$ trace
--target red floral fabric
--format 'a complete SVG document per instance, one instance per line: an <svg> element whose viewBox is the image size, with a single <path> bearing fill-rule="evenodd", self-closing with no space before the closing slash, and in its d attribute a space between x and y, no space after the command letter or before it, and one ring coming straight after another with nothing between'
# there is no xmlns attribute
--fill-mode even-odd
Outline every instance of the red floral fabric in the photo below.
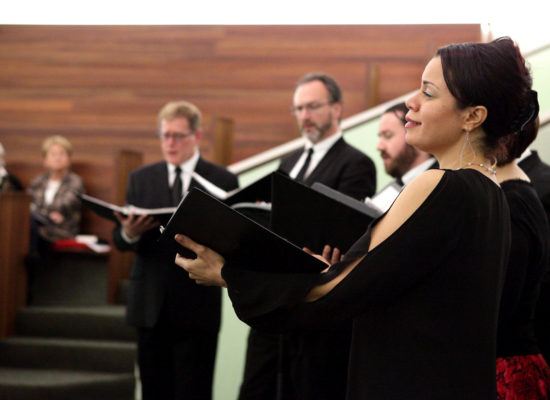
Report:
<svg viewBox="0 0 550 400"><path fill-rule="evenodd" d="M535 355L526 355L497 358L496 371L498 400L546 400L550 399L549 395L550 387L550 368L541 354Z"/></svg>

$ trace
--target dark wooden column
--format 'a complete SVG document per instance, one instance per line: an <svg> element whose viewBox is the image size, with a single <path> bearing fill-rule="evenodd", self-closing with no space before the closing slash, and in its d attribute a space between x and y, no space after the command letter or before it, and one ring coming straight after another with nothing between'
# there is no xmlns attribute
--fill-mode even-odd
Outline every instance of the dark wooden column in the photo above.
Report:
<svg viewBox="0 0 550 400"><path fill-rule="evenodd" d="M130 172L143 165L143 153L122 150L117 155L115 165L114 199L113 200L114 204L121 205L125 203L126 194L125 193L128 182L128 177ZM108 286L107 301L111 304L115 302L116 298L118 285L120 281L128 278L134 254L133 252L122 252L118 250L114 246L111 250L109 261Z"/></svg>
<svg viewBox="0 0 550 400"><path fill-rule="evenodd" d="M366 70L365 100L365 108L370 108L375 106L380 103L380 72L379 65L375 63L368 63Z"/></svg>
<svg viewBox="0 0 550 400"><path fill-rule="evenodd" d="M17 310L26 305L27 289L27 277L24 260L29 250L29 244L30 196L24 193L12 192L0 193L0 338L15 334L15 318Z"/></svg>
<svg viewBox="0 0 550 400"><path fill-rule="evenodd" d="M214 154L214 159L213 161L221 165L226 166L230 164L232 160L232 156L234 141L234 136L235 126L234 122L231 118L223 117L218 117L212 116L212 131L214 140L213 144Z"/></svg>

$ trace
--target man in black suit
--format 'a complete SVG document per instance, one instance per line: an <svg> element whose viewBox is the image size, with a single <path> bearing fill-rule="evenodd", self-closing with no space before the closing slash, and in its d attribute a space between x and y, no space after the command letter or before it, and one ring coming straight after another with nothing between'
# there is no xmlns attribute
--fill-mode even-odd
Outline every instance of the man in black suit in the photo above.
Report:
<svg viewBox="0 0 550 400"><path fill-rule="evenodd" d="M279 169L294 179L299 180L310 186L315 182L319 182L350 196L359 199L374 193L376 186L376 172L374 164L368 156L345 142L339 125L342 117L343 106L341 90L334 79L324 74L313 73L305 76L299 81L294 94L294 104L291 108L303 137L306 141L304 148L295 151L284 157L281 161Z"/></svg>
<svg viewBox="0 0 550 400"><path fill-rule="evenodd" d="M160 399L211 399L213 372L220 321L221 294L218 288L200 286L188 278L188 274L174 264L175 254L168 249L161 248L156 244L159 234L158 223L150 216L129 216L125 218L119 215L120 225L114 229L113 239L117 249L135 251L136 255L131 273L127 309L127 323L137 327L138 337L138 358L143 400ZM192 186L201 187L192 176L192 171L224 190L231 190L238 187L237 177L222 167L202 159L198 151L198 144L201 138L200 124L201 114L194 105L183 101L169 103L162 108L158 117L159 136L164 161L140 168L131 173L127 189L127 203L144 208L158 208L176 206Z"/></svg>
<svg viewBox="0 0 550 400"><path fill-rule="evenodd" d="M527 149L518 160L518 164L529 177L545 209L548 221L550 221L550 166L542 161L535 150ZM538 344L542 354L548 363L550 360L550 259L549 264L541 285L539 297L535 314L535 333Z"/></svg>
<svg viewBox="0 0 550 400"><path fill-rule="evenodd" d="M324 400L344 399L345 395L351 328L351 322L333 330L316 333L278 336L259 332L252 329L249 337L244 378L239 399L244 400L292 399L297 400L309 399ZM279 170L309 186L319 182L357 199L362 199L373 194L376 187L376 173L374 164L370 158L344 141L340 127L343 106L341 90L333 78L325 74L313 73L301 78L296 87L291 109L305 142L305 147L288 155L281 160Z"/></svg>

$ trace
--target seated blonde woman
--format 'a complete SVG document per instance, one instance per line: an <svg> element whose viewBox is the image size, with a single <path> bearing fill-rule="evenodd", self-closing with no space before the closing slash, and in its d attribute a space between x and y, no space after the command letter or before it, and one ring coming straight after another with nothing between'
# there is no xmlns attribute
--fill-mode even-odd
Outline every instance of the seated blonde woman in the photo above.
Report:
<svg viewBox="0 0 550 400"><path fill-rule="evenodd" d="M46 172L34 178L31 183L28 190L32 197L31 204L31 213L33 217L31 223L31 252L36 250L40 253L47 248L49 244L61 239L71 238L77 235L79 231L81 216L81 202L74 192L83 192L84 188L81 178L70 170L72 151L72 146L68 140L61 136L50 136L42 144L43 165L46 169Z"/></svg>

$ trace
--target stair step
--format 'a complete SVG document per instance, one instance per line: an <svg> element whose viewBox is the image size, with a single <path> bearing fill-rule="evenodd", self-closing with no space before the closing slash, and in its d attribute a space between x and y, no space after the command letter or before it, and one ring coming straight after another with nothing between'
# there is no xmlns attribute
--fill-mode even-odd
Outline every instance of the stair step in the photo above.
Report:
<svg viewBox="0 0 550 400"><path fill-rule="evenodd" d="M136 333L134 328L126 325L124 320L125 306L66 307L57 307L26 307L18 312L16 322L16 328L18 335L27 336L92 339L124 341L136 341Z"/></svg>
<svg viewBox="0 0 550 400"><path fill-rule="evenodd" d="M127 280L120 280L117 286L116 298L115 300L116 304L127 304L127 300L129 285L129 281Z"/></svg>
<svg viewBox="0 0 550 400"><path fill-rule="evenodd" d="M127 342L43 338L29 337L11 337L0 341L0 365L9 367L24 368L54 369L132 373L136 356L136 344Z"/></svg>
<svg viewBox="0 0 550 400"><path fill-rule="evenodd" d="M106 255L90 253L53 253L47 260L41 263L35 263L33 270L34 278L30 290L31 305L44 306L52 305L79 306L106 305L107 299L108 259Z"/></svg>
<svg viewBox="0 0 550 400"><path fill-rule="evenodd" d="M11 400L34 400L38 399L59 400L71 400L75 399L84 400L133 400L135 383L133 373L109 373L74 371L13 368L0 368L0 399Z"/></svg>

